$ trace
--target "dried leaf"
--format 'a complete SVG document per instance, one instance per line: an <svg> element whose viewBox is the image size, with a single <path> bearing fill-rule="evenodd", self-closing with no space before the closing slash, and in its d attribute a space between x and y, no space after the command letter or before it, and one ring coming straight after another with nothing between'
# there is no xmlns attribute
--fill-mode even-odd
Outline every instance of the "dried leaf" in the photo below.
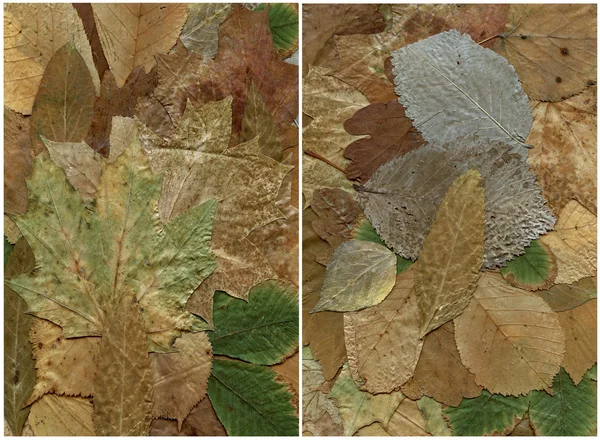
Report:
<svg viewBox="0 0 600 440"><path fill-rule="evenodd" d="M70 42L81 56L93 82L95 92L100 93L100 80L94 64L92 53L82 22L73 6L67 3L43 4L13 3L5 6L5 37L4 41L5 61L5 105L14 110L26 115L31 113L34 102L42 77L50 60L59 48Z"/></svg>
<svg viewBox="0 0 600 440"><path fill-rule="evenodd" d="M219 27L222 22L226 19L231 10L231 4L207 3L192 4L188 4L188 17L179 37L184 46L191 51L203 56L205 59L214 57L217 53L218 49Z"/></svg>
<svg viewBox="0 0 600 440"><path fill-rule="evenodd" d="M484 273L480 279L470 304L460 316L454 319L456 341L461 360L466 367L475 375L476 382L492 393L517 396L540 388L551 394L552 380L559 370L565 351L565 336L556 313L535 294L515 288L505 283L499 275Z"/></svg>
<svg viewBox="0 0 600 440"><path fill-rule="evenodd" d="M475 381L475 376L461 363L455 340L454 324L449 322L430 333L425 337L422 350L412 378L400 390L411 399L418 399L423 395L432 397L437 401L450 406L458 406L463 398L472 398L481 395L481 388Z"/></svg>
<svg viewBox="0 0 600 440"><path fill-rule="evenodd" d="M312 221L312 228L323 240L327 241L333 250L338 247L342 243L351 239L354 227L353 225L362 214L357 202L346 192L337 188L322 188L314 192L313 199L311 205L312 209L318 216L317 220Z"/></svg>
<svg viewBox="0 0 600 440"><path fill-rule="evenodd" d="M91 47L93 61L99 77L102 77L104 73L109 67L101 45L100 39L94 18L92 7L90 3L73 3L73 6L76 10L81 20L86 34Z"/></svg>
<svg viewBox="0 0 600 440"><path fill-rule="evenodd" d="M576 386L579 384L586 373L597 362L597 300L595 299L584 304L572 309L558 313L558 317L565 333L565 355L561 365L570 376Z"/></svg>
<svg viewBox="0 0 600 440"><path fill-rule="evenodd" d="M442 200L428 235L423 244L415 274L415 294L420 316L420 337L460 315L469 303L476 285L483 260L484 216L484 192L481 175L477 170L470 169L455 180Z"/></svg>
<svg viewBox="0 0 600 440"><path fill-rule="evenodd" d="M392 159L402 155L419 147L424 143L420 135L414 128L410 119L405 116L405 109L395 100L386 104L377 102L357 111L352 117L344 123L345 130L352 135L370 135L370 137L357 140L346 147L344 154L351 162L346 169L347 179L357 179L364 184L368 181L377 168Z"/></svg>
<svg viewBox="0 0 600 440"><path fill-rule="evenodd" d="M299 397L300 392L299 383L299 376L300 354L298 350L294 355L288 358L284 361L282 363L271 366L271 368L277 375L276 380L287 385L292 395L292 403L296 410L296 415L298 415Z"/></svg>
<svg viewBox="0 0 600 440"><path fill-rule="evenodd" d="M597 236L596 229L597 219L595 215L573 199L562 209L553 231L542 237L540 241L547 246L556 258L558 268L555 280L556 284L570 284L586 277L596 276L597 267Z"/></svg>
<svg viewBox="0 0 600 440"><path fill-rule="evenodd" d="M390 436L430 436L426 429L426 422L417 403L409 399L404 399L397 408L385 430Z"/></svg>
<svg viewBox="0 0 600 440"><path fill-rule="evenodd" d="M20 214L26 212L28 204L27 188L25 179L31 173L31 143L29 129L29 121L20 114L12 111L6 107L4 109L4 212L10 214Z"/></svg>
<svg viewBox="0 0 600 440"><path fill-rule="evenodd" d="M506 28L495 46L496 51L506 57L515 68L528 95L533 99L547 101L558 101L578 93L596 80L596 5L568 5L516 4L510 6Z"/></svg>
<svg viewBox="0 0 600 440"><path fill-rule="evenodd" d="M489 139L500 140L522 148L533 123L527 97L512 66L503 58L477 44L467 35L461 35L457 30L451 30L404 47L392 53L397 94L406 111L427 142L443 142L480 132ZM500 89L503 93L490 93Z"/></svg>
<svg viewBox="0 0 600 440"><path fill-rule="evenodd" d="M478 170L482 176L485 195L485 225L484 268L491 268L502 265L517 255L521 254L530 242L552 228L554 219L547 208L525 159L526 152L521 147L511 147L503 143L472 136L444 144L429 144L381 166L363 188L359 187L358 199L366 215L381 237L395 252L407 258L416 259L441 201L453 181L470 169Z"/></svg>
<svg viewBox="0 0 600 440"><path fill-rule="evenodd" d="M442 404L431 398L425 396L417 401L417 404L422 413L425 420L425 430L435 436L451 436L452 432L447 423L443 415L442 408Z"/></svg>
<svg viewBox="0 0 600 440"><path fill-rule="evenodd" d="M408 270L397 276L395 285L391 292L380 304L362 311L344 314L344 333L349 366L355 383L362 390L373 394L388 393L398 389L412 377L424 343L419 337L419 324L416 297L412 293L415 275L413 270Z"/></svg>
<svg viewBox="0 0 600 440"><path fill-rule="evenodd" d="M349 193L354 197L355 193L352 182L348 180L344 172L334 168L330 165L304 154L302 158L302 181L303 179L302 189L304 202L302 206L306 207L311 204L314 191L324 187L339 188Z"/></svg>
<svg viewBox="0 0 600 440"><path fill-rule="evenodd" d="M172 420L158 419L152 421L152 428L149 436L223 436L228 435L217 416L209 399L205 398L195 407L184 421L180 431L178 425L177 421Z"/></svg>
<svg viewBox="0 0 600 440"><path fill-rule="evenodd" d="M95 95L91 75L83 59L73 44L69 42L59 49L50 60L44 72L33 106L30 122L31 126L30 131L33 150L37 154L45 150L41 137L58 142L81 142L86 137L92 118Z"/></svg>
<svg viewBox="0 0 600 440"><path fill-rule="evenodd" d="M187 18L187 4L166 4L96 4L92 6L100 40L107 60L119 88L123 86L127 78L136 67L143 66L148 73L156 63L155 54L166 54L174 45Z"/></svg>
<svg viewBox="0 0 600 440"><path fill-rule="evenodd" d="M508 262L507 266L501 270L502 276L511 284L522 289L533 291L550 288L553 284L557 270L556 262L554 256L547 246L546 246L538 240L533 240L529 246L525 249L525 253Z"/></svg>
<svg viewBox="0 0 600 440"><path fill-rule="evenodd" d="M328 396L329 399L334 399L337 403L344 426L344 436L352 436L358 429L376 422L380 422L385 429L393 415L403 398L402 394L398 392L374 395L359 390L353 380L348 365L344 365L342 370Z"/></svg>
<svg viewBox="0 0 600 440"><path fill-rule="evenodd" d="M52 394L48 394L32 405L30 419L31 427L35 436L96 436L92 419L94 410L92 403L87 399L79 397L73 397L59 396Z"/></svg>
<svg viewBox="0 0 600 440"><path fill-rule="evenodd" d="M152 404L153 382L144 327L138 304L130 291L121 292L121 299L111 311L102 339L95 382L94 407L94 425L98 435L125 436L148 435L152 418Z"/></svg>
<svg viewBox="0 0 600 440"><path fill-rule="evenodd" d="M379 304L391 291L395 282L395 268L396 260L394 254L383 246L370 242L365 241L351 240L340 245L334 252L328 265L319 301L312 311L313 313L325 310L334 311L356 311Z"/></svg>
<svg viewBox="0 0 600 440"><path fill-rule="evenodd" d="M520 422L516 425L512 431L508 436L526 436L531 437L536 435L530 423L529 412L526 412Z"/></svg>
<svg viewBox="0 0 600 440"><path fill-rule="evenodd" d="M571 309L579 306L592 299L597 298L597 280L594 276L593 278L584 278L573 284L561 284L555 285L547 291L542 291L536 292L554 311L559 312Z"/></svg>

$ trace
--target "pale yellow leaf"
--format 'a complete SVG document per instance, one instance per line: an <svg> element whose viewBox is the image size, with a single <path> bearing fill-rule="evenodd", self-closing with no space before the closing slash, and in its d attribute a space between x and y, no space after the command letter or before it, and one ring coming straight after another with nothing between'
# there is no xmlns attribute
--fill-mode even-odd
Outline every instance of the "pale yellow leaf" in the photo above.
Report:
<svg viewBox="0 0 600 440"><path fill-rule="evenodd" d="M80 397L74 397L60 396L53 394L49 394L44 396L32 405L29 419L31 427L35 436L58 436L62 437L71 436L96 436L92 420L94 409L92 403L87 399Z"/></svg>

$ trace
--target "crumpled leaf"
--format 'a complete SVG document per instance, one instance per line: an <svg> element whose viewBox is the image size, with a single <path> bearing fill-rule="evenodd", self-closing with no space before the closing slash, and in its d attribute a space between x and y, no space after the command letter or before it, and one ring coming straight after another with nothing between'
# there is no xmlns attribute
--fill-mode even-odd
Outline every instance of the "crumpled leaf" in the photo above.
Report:
<svg viewBox="0 0 600 440"><path fill-rule="evenodd" d="M374 394L391 392L398 389L412 377L424 343L419 337L419 325L417 301L413 289L415 278L415 270L408 270L397 276L392 292L379 304L359 312L344 314L344 333L349 367L356 385L362 390Z"/></svg>
<svg viewBox="0 0 600 440"><path fill-rule="evenodd" d="M412 399L418 399L423 395L432 397L437 401L450 406L458 406L463 398L472 398L481 395L481 388L475 381L475 376L461 363L459 353L455 341L455 332L453 323L449 322L429 333L424 339L423 347L411 380L402 386L401 391L408 397Z"/></svg>
<svg viewBox="0 0 600 440"><path fill-rule="evenodd" d="M23 426L29 415L30 408L23 408L34 388L35 378L34 361L31 354L32 347L28 337L33 318L26 313L26 303L8 286L4 292L4 417L14 435L22 435ZM5 276L12 276L29 273L35 269L35 259L32 251L25 239L21 238L14 247L5 261ZM5 242L5 257L7 247Z"/></svg>
<svg viewBox="0 0 600 440"><path fill-rule="evenodd" d="M148 73L156 63L155 55L167 53L174 45L187 18L187 5L170 3L162 4L141 4L96 4L92 5L99 36L105 55L118 87L123 87L129 74L138 66L143 66Z"/></svg>
<svg viewBox="0 0 600 440"><path fill-rule="evenodd" d="M33 106L30 122L31 126L30 130L32 147L36 154L45 150L41 137L59 142L81 142L86 136L92 119L95 96L91 75L83 59L73 44L69 42L59 49L50 60L44 72Z"/></svg>
<svg viewBox="0 0 600 440"><path fill-rule="evenodd" d="M525 160L526 151L519 147L511 147L503 143L472 136L444 144L430 144L391 161L379 168L364 187L359 187L358 200L365 214L387 245L400 255L414 260L418 255L441 200L454 180L470 169L478 170L482 176L485 195L485 224L484 269L500 266L522 252L531 241L552 228L555 220L550 213Z"/></svg>
<svg viewBox="0 0 600 440"><path fill-rule="evenodd" d="M499 140L522 148L532 125L532 116L527 97L512 66L504 59L490 50L480 47L467 35L461 35L457 30L450 30L392 52L396 89L400 102L406 107L406 112L427 142L444 142L475 133L493 140ZM500 89L503 93L490 93Z"/></svg>
<svg viewBox="0 0 600 440"><path fill-rule="evenodd" d="M326 310L339 312L356 311L379 304L391 291L394 285L396 272L395 268L396 260L394 254L383 246L366 241L351 240L340 245L334 252L328 265L319 301L313 309L312 313Z"/></svg>
<svg viewBox="0 0 600 440"><path fill-rule="evenodd" d="M4 103L11 109L27 115L31 113L35 98L46 67L57 50L69 42L82 57L85 65L91 76L95 92L100 93L100 80L94 64L91 48L86 36L82 22L73 6L68 3L42 4L8 3L4 9L5 18L4 33L5 92Z"/></svg>
<svg viewBox="0 0 600 440"><path fill-rule="evenodd" d="M294 409L290 402L290 395L285 386L275 381L276 374L269 368L237 361L221 359L214 359L213 364L213 372L209 380L208 395L219 418L230 436L245 436L250 435L273 436L293 436L298 434L298 420L294 413Z"/></svg>
<svg viewBox="0 0 600 440"><path fill-rule="evenodd" d="M405 109L395 100L386 104L377 102L357 111L353 116L344 123L345 130L352 135L370 135L369 137L356 140L347 146L343 156L352 161L346 168L347 179L357 179L364 184L368 181L377 168L392 159L420 147L424 143L420 135L414 128L410 119L405 116Z"/></svg>
<svg viewBox="0 0 600 440"><path fill-rule="evenodd" d="M222 22L226 19L231 10L231 4L211 3L190 3L188 6L188 17L179 37L184 46L189 50L203 56L205 59L214 57L217 53L218 49L219 27Z"/></svg>
<svg viewBox="0 0 600 440"><path fill-rule="evenodd" d="M60 396L53 394L49 394L44 396L32 405L29 419L34 436L96 436L92 419L94 411L92 403L87 398Z"/></svg>
<svg viewBox="0 0 600 440"><path fill-rule="evenodd" d="M577 307L557 314L565 334L565 355L561 365L570 376L576 386L579 384L586 373L597 361L597 300L593 299Z"/></svg>
<svg viewBox="0 0 600 440"><path fill-rule="evenodd" d="M350 370L347 364L345 364L332 389L328 396L329 399L334 399L337 403L344 426L344 436L350 436L363 427L371 424L375 422L380 422L385 430L395 411L404 397L400 392L396 392L373 395L358 389L351 376Z"/></svg>
<svg viewBox="0 0 600 440"><path fill-rule="evenodd" d="M491 394L484 389L481 396L471 399L464 399L458 407L446 407L443 411L449 422L453 435L460 436L505 435L511 432L527 410L530 401L529 396L521 397L504 396L497 394Z"/></svg>
<svg viewBox="0 0 600 440"><path fill-rule="evenodd" d="M542 237L540 241L547 246L554 255L558 266L555 280L556 284L570 284L586 277L596 276L597 267L597 219L595 215L573 199L562 209L553 231Z"/></svg>
<svg viewBox="0 0 600 440"><path fill-rule="evenodd" d="M27 211L28 201L26 179L31 171L31 142L29 130L30 128L29 122L24 116L5 107L4 110L4 212L10 214L21 214Z"/></svg>
<svg viewBox="0 0 600 440"><path fill-rule="evenodd" d="M178 351L174 353L151 353L150 358L153 380L153 399L152 416L156 418L160 417L176 419L180 430L184 421L198 402L205 398L208 378L211 372L212 352L208 336L204 331L199 333L185 333L175 341L173 347Z"/></svg>
<svg viewBox="0 0 600 440"><path fill-rule="evenodd" d="M297 293L293 287L280 282L267 281L252 288L248 296L248 301L233 298L222 292L217 292L215 296L213 317L215 330L209 336L213 349L213 353L235 358L262 365L271 365L279 363L294 353L298 346L298 300Z"/></svg>
<svg viewBox="0 0 600 440"><path fill-rule="evenodd" d="M153 388L152 371L148 354L146 336L140 310L140 306L131 291L122 291L120 300L111 310L101 342L94 387L94 426L98 435L122 436L149 435L152 418L152 402Z"/></svg>
<svg viewBox="0 0 600 440"><path fill-rule="evenodd" d="M509 9L506 28L494 48L497 52L506 57L516 70L528 95L533 99L545 101L559 101L580 92L596 80L596 24L596 5L566 4L512 4Z"/></svg>
<svg viewBox="0 0 600 440"><path fill-rule="evenodd" d="M425 430L435 436L452 436L452 431L449 427L443 415L442 405L434 399L424 396L417 401L417 404L423 415L425 422Z"/></svg>
<svg viewBox="0 0 600 440"><path fill-rule="evenodd" d="M461 361L475 376L476 382L492 393L517 396L539 388L552 393L552 379L558 372L565 353L565 336L558 317L543 300L535 294L509 286L499 275L487 272L481 276L470 304L460 316L454 319L456 341Z"/></svg>
<svg viewBox="0 0 600 440"><path fill-rule="evenodd" d="M423 244L415 274L415 295L420 317L420 337L422 338L429 332L448 322L462 313L470 301L478 279L483 260L484 216L485 205L481 174L476 170L470 169L453 182L442 200L431 228Z"/></svg>
<svg viewBox="0 0 600 440"><path fill-rule="evenodd" d="M568 374L562 368L554 381L553 389L555 394L551 396L542 391L533 391L530 400L530 420L536 435L547 436L589 436L594 435L597 428L597 394L596 385L592 380L585 378L575 387ZM558 406L561 410L557 411Z"/></svg>
<svg viewBox="0 0 600 440"><path fill-rule="evenodd" d="M68 339L64 338L62 328L48 321L40 319L35 319L30 332L30 340L33 346L33 354L35 361L37 380L32 394L26 404L30 404L45 394L52 393L60 395L90 397L94 395L94 378L97 370L96 363L100 348L100 338L94 337L72 338Z"/></svg>
<svg viewBox="0 0 600 440"><path fill-rule="evenodd" d="M573 284L561 284L555 285L546 291L540 291L536 292L554 311L559 312L571 309L579 306L592 299L597 298L597 277L591 277L582 279Z"/></svg>
<svg viewBox="0 0 600 440"><path fill-rule="evenodd" d="M580 94L558 103L532 102L532 108L534 119L532 129L526 141L534 147L529 151L528 162L534 172L552 211L557 215L571 199L576 200L592 212L596 212L597 174L596 170L597 158L597 136L596 132L597 116L597 89L594 85Z"/></svg>
<svg viewBox="0 0 600 440"><path fill-rule="evenodd" d="M157 419L152 421L152 426L150 436L223 436L228 435L217 416L209 399L205 398L193 409L183 422L181 430L178 430L178 422L174 420Z"/></svg>
<svg viewBox="0 0 600 440"><path fill-rule="evenodd" d="M533 240L525 250L524 254L516 257L507 263L506 267L501 270L502 276L511 284L525 290L534 291L548 288L552 286L557 272L556 262L554 256L547 246L546 246L538 240Z"/></svg>

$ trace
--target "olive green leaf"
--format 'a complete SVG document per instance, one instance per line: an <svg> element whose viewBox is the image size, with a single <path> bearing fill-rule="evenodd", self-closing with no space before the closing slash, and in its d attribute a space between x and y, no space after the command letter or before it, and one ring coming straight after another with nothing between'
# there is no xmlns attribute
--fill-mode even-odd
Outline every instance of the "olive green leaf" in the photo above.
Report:
<svg viewBox="0 0 600 440"><path fill-rule="evenodd" d="M442 404L438 402L434 399L426 396L424 396L417 401L417 404L422 413L425 420L425 429L434 436L451 436L452 432L443 416Z"/></svg>
<svg viewBox="0 0 600 440"><path fill-rule="evenodd" d="M298 296L293 286L280 282L268 281L251 288L247 302L241 299L234 298L222 292L215 292L213 316L215 331L208 334L215 354L225 355L261 365L272 365L280 362L295 352L298 345L299 317L298 306Z"/></svg>
<svg viewBox="0 0 600 440"><path fill-rule="evenodd" d="M527 290L533 291L551 287L556 276L557 271L555 258L550 249L538 240L533 240L529 246L525 248L525 253L508 262L506 267L501 270L503 277L510 283L517 287Z"/></svg>
<svg viewBox="0 0 600 440"><path fill-rule="evenodd" d="M248 436L252 435L269 436L298 436L298 419L294 413L294 409L290 402L291 395L288 391L286 386L275 381L276 373L268 367L260 366L237 361L221 359L213 359L213 371L208 383L208 395L219 418L230 436Z"/></svg>
<svg viewBox="0 0 600 440"><path fill-rule="evenodd" d="M591 277L582 279L572 284L557 284L547 290L536 292L545 302L549 304L553 311L559 312L568 310L579 306L592 299L597 298L597 281L596 277Z"/></svg>
<svg viewBox="0 0 600 440"><path fill-rule="evenodd" d="M597 381L597 363L586 372L585 377L590 379L594 381Z"/></svg>
<svg viewBox="0 0 600 440"><path fill-rule="evenodd" d="M269 25L274 44L276 48L286 50L290 49L296 45L298 41L298 31L299 27L298 20L298 14L292 6L284 3L275 3L270 5L269 10Z"/></svg>

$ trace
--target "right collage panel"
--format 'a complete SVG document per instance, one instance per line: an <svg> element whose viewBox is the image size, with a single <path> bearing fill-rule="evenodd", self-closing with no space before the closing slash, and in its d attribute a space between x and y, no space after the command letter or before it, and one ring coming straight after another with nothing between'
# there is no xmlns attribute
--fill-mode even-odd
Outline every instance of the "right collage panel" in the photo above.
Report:
<svg viewBox="0 0 600 440"><path fill-rule="evenodd" d="M325 436L481 436L485 435L590 436L597 432L597 172L597 13L595 4L423 5L302 5L303 146L302 305L302 435Z"/></svg>

